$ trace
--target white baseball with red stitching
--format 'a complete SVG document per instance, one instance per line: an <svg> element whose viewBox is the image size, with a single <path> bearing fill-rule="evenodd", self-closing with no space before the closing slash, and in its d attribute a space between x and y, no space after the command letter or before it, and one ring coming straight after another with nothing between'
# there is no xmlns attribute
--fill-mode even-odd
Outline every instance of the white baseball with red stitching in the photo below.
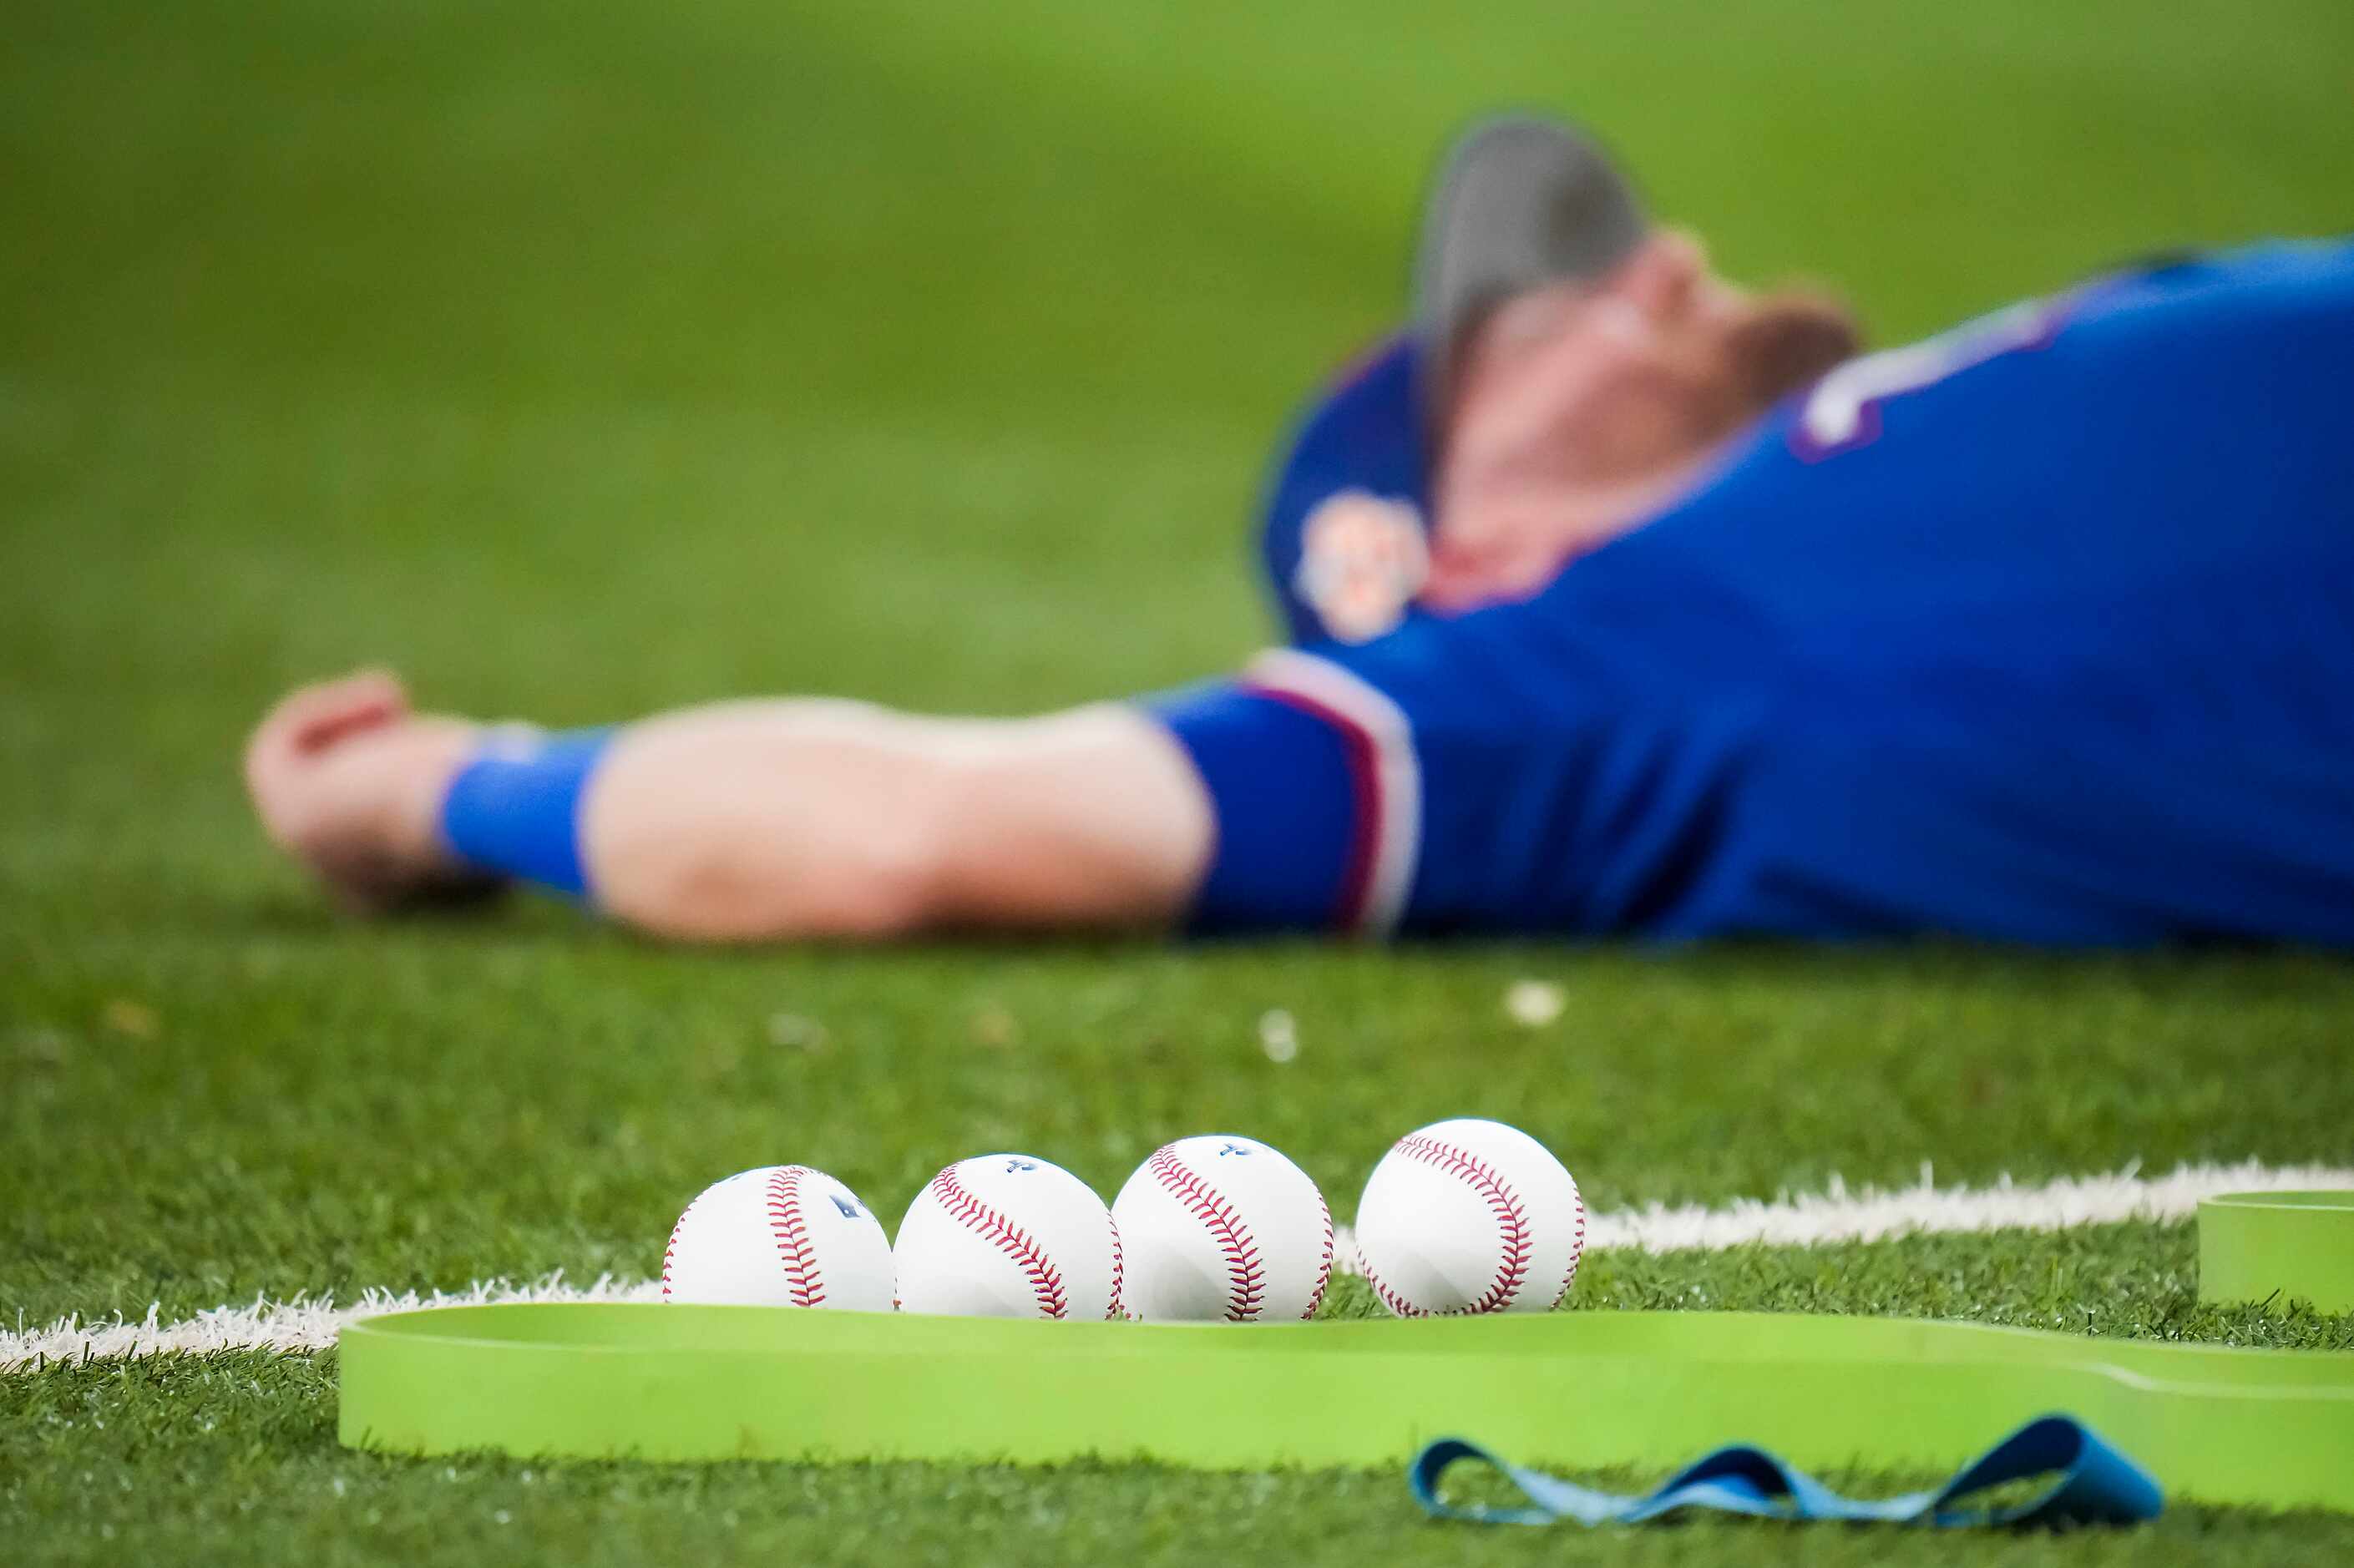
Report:
<svg viewBox="0 0 2354 1568"><path fill-rule="evenodd" d="M1124 1263L1120 1237L1107 1206L1086 1182L1052 1162L1023 1154L991 1154L968 1159L942 1170L916 1198L901 1224L894 1249L899 1304L906 1311L935 1314L1099 1320L1119 1315Z"/></svg>
<svg viewBox="0 0 2354 1568"><path fill-rule="evenodd" d="M1180 1139L1159 1150L1129 1177L1111 1210L1127 1253L1125 1305L1129 1317L1145 1320L1278 1321L1310 1318L1322 1299L1332 1263L1333 1232L1329 1208L1312 1179L1282 1153L1260 1142L1239 1136L1206 1135Z"/></svg>
<svg viewBox="0 0 2354 1568"><path fill-rule="evenodd" d="M1384 1304L1399 1316L1549 1310L1566 1297L1585 1244L1585 1211L1575 1181L1559 1160L1533 1137L1504 1124L1477 1118L1435 1123L1400 1139L1375 1167L1360 1202L1355 1234L1363 1271Z"/></svg>
<svg viewBox="0 0 2354 1568"><path fill-rule="evenodd" d="M663 1262L663 1299L683 1302L891 1310L893 1297L892 1253L878 1221L846 1186L824 1172L797 1165L756 1168L726 1179L706 1189L689 1204L672 1232Z"/></svg>

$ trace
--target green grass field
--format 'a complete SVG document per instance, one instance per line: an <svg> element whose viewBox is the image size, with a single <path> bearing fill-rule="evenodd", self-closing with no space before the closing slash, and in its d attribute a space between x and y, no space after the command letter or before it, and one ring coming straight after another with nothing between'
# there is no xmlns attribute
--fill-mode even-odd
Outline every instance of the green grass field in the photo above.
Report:
<svg viewBox="0 0 2354 1568"><path fill-rule="evenodd" d="M889 1219L946 1159L1010 1144L1064 1162L1107 1192L1165 1137L1233 1128L1289 1150L1347 1210L1389 1138L1440 1115L1500 1114L1545 1137L1603 1209L1870 1182L2022 1181L2199 1159L2354 1162L2354 964L2252 950L2064 958L1932 945L1878 950L1088 946L706 953L658 950L533 901L453 925L349 926L263 850L233 771L242 731L283 685L368 660L397 665L429 703L573 724L737 692L839 690L910 705L1007 713L1175 683L1229 666L1264 633L1241 543L1261 459L1293 398L1396 313L1413 207L1436 141L1480 107L1535 102L1590 117L1737 273L1808 272L1847 291L1887 339L2155 246L2347 226L2354 15L2340 0L2176 5L1490 5L1447 22L1343 5L869 5L18 2L0 63L0 1311L7 1323L543 1274L647 1276L684 1197L740 1166L806 1160L858 1186ZM2354 1519L2182 1509L2139 1535L1966 1541L1719 1525L1591 1535L1424 1526L1394 1475L1208 1477L1150 1468L649 1467L360 1458L333 1444L333 1359L238 1354L0 1373L0 1556L11 1562L1278 1561L2266 1563L2354 1554ZM1574 1305L1915 1313L2125 1334L2354 1349L2354 1319L2199 1308L2188 1229L2126 1224L2076 1232L1590 1259ZM1517 1025L1500 998L1527 976L1566 989L1558 1022ZM1278 1007L1298 1019L1298 1059L1268 1060L1257 1020Z"/></svg>

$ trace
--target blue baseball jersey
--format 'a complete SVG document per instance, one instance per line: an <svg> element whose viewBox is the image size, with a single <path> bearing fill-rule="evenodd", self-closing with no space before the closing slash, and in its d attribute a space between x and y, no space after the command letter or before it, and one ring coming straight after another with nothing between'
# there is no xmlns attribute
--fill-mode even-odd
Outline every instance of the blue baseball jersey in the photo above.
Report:
<svg viewBox="0 0 2354 1568"><path fill-rule="evenodd" d="M1832 938L1937 930L2048 944L2129 944L2211 936L2354 944L2354 241L2270 245L2106 279L1994 314L1935 340L1851 361L1762 418L1695 494L1569 567L1533 599L1444 617L1394 604L1385 573L1407 582L1427 503L1411 343L1377 353L1307 423L1272 492L1266 556L1299 645L1266 655L1240 677L1150 703L1193 758L1214 803L1219 843L1194 910L1198 927L1620 933L1674 938L1744 931ZM1355 552L1361 570L1320 564L1320 528Z"/></svg>

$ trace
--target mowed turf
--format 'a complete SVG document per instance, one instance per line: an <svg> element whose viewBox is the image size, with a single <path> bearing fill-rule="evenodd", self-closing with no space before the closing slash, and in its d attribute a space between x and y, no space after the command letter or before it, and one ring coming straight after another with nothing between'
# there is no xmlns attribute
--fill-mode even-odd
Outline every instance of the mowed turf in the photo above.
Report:
<svg viewBox="0 0 2354 1568"><path fill-rule="evenodd" d="M1395 316L1415 196L1436 140L1483 105L1524 101L1587 114L1632 156L1663 212L1702 228L1736 272L1818 275L1894 338L2151 247L2345 226L2354 17L2341 4L1919 7L1506 5L1409 22L1326 0L1273 8L1005 5L78 5L27 0L0 52L0 1310L12 1321L543 1273L646 1275L678 1204L713 1176L780 1158L826 1166L891 1217L946 1159L1009 1145L1060 1160L1107 1191L1165 1137L1232 1128L1290 1150L1347 1209L1389 1137L1444 1114L1505 1115L1554 1143L1603 1208L1877 1181L2029 1179L2198 1158L2354 1161L2354 965L2296 952L2050 957L1937 945L1833 954L1757 945L1670 954L1508 943L1419 949L938 945L906 952L662 952L534 901L452 926L343 924L259 843L233 777L242 729L285 683L368 660L398 665L429 703L571 724L737 692L845 691L912 705L1013 712L1177 683L1228 666L1263 634L1241 538L1264 450L1299 393ZM247 1355L0 1376L0 1540L10 1561L2273 1561L2354 1552L2347 1521L2183 1510L2145 1535L1985 1542L1725 1526L1594 1536L1421 1527L1394 1476L1204 1477L1117 1464L1055 1470L448 1465L350 1457L332 1444L332 1361ZM2197 1308L2189 1232L2129 1224L2080 1234L1591 1261L1575 1305L1920 1312L2114 1333L2347 1348L2349 1319ZM1527 1029L1500 1002L1522 977L1564 987L1564 1016ZM1277 1064L1259 1044L1268 1011L1294 1016L1299 1054Z"/></svg>

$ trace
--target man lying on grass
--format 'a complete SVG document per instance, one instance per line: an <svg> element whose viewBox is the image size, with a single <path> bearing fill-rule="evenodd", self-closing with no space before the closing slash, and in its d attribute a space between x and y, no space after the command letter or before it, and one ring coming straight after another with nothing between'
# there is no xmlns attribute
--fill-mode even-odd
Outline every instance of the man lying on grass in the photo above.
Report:
<svg viewBox="0 0 2354 1568"><path fill-rule="evenodd" d="M368 673L294 693L258 729L247 774L267 831L355 905L379 908L508 878L563 888L644 931L687 939L886 938L943 928L1152 928L1843 937L1931 930L2070 945L2223 937L2354 944L2354 242L2284 244L2126 270L2002 312L1925 344L1860 358L1844 313L1808 293L1746 293L1712 276L1692 239L1647 227L1625 186L1582 138L1525 120L1490 125L1458 150L1426 224L1415 328L1355 368L1305 423L1273 490L1265 549L1296 641L1229 682L1025 721L932 720L835 701L739 701L590 733L548 736L414 714L395 680Z"/></svg>

